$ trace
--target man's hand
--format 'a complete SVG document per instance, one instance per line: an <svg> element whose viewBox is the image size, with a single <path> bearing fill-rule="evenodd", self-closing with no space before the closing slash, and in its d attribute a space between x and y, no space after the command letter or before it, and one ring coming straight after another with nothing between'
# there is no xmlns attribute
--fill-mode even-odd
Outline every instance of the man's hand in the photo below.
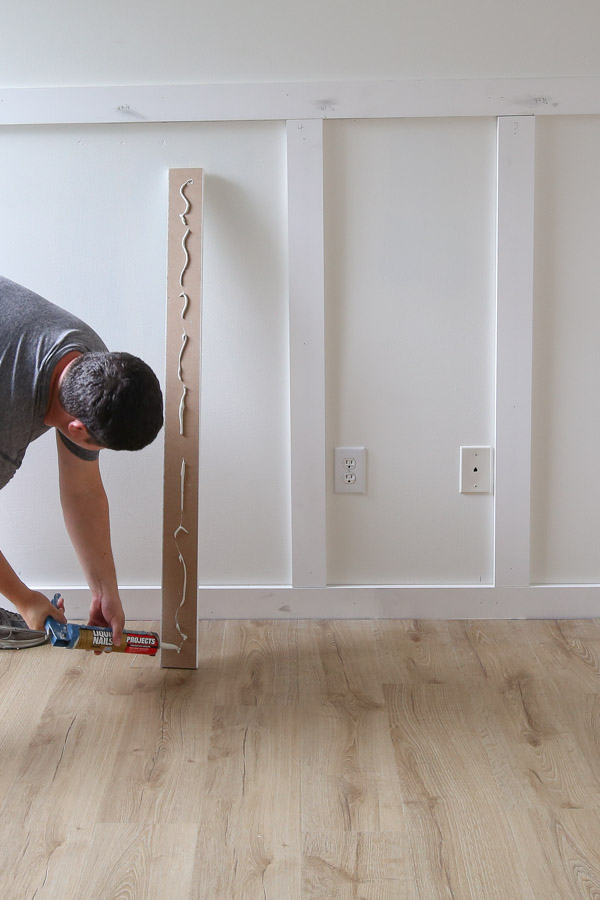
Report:
<svg viewBox="0 0 600 900"><path fill-rule="evenodd" d="M64 601L62 597L58 600L58 608L53 605L45 595L40 592L34 591L26 591L16 604L19 612L25 620L29 628L40 631L44 631L44 626L46 619L50 616L62 624L66 624L67 620L64 611Z"/></svg>
<svg viewBox="0 0 600 900"><path fill-rule="evenodd" d="M94 596L90 607L90 616L88 622L89 626L111 627L113 634L113 644L118 647L121 642L123 628L125 623L125 618L119 595L104 594Z"/></svg>

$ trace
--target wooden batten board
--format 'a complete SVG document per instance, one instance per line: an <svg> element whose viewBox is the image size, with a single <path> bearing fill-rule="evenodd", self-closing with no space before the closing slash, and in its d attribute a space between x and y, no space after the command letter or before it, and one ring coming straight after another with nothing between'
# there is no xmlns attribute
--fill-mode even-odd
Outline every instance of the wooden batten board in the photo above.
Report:
<svg viewBox="0 0 600 900"><path fill-rule="evenodd" d="M198 503L200 410L202 276L203 173L200 168L169 170L165 409L162 609L162 636L161 663L162 667L197 668Z"/></svg>

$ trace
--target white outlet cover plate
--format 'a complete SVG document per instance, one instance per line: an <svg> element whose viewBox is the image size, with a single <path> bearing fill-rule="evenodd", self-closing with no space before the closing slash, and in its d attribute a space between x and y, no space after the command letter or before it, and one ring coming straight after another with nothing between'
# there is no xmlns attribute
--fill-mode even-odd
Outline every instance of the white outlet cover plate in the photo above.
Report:
<svg viewBox="0 0 600 900"><path fill-rule="evenodd" d="M492 447L460 446L460 480L459 489L460 493L492 493L493 478L492 461Z"/></svg>
<svg viewBox="0 0 600 900"><path fill-rule="evenodd" d="M335 447L334 452L334 492L339 493L366 493L366 452L365 447ZM356 480L350 483L344 478L349 475L354 475Z"/></svg>

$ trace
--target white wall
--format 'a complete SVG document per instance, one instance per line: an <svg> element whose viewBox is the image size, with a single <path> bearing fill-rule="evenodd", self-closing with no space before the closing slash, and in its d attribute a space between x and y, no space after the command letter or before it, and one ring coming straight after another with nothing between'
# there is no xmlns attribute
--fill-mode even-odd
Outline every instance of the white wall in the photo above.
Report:
<svg viewBox="0 0 600 900"><path fill-rule="evenodd" d="M164 83L350 80L408 77L461 77L599 74L600 9L596 0L503 0L494 3L481 0L308 0L294 3L287 0L224 0L217 2L182 0L82 0L55 0L51 5L39 0L3 5L3 52L0 58L0 84L7 86Z"/></svg>
<svg viewBox="0 0 600 900"><path fill-rule="evenodd" d="M329 582L484 584L492 579L492 502L490 497L460 497L456 491L458 444L493 442L492 350L493 122L326 122L327 354L327 455L342 440L369 447L369 496L359 499L328 495ZM113 345L138 352L163 374L166 170L169 166L202 165L207 172L200 547L201 580L205 584L286 584L290 581L288 383L284 124L129 125L0 129L0 270L82 315ZM0 89L13 86L83 85L587 75L600 74L600 7L594 0L482 3L478 0L401 2L223 3L39 3L4 9ZM596 264L594 163L599 154L597 120L582 118L577 123L539 120L537 161L532 578L543 583L599 581L596 549L598 477L592 472L598 371L594 349ZM25 579L40 586L81 584L81 577L60 523L51 437L31 447L22 471L0 495L0 545ZM114 540L121 585L160 583L161 442L138 455L107 454L102 464L111 498ZM372 226L401 234L404 259L374 235ZM422 489L413 475L424 455L433 475ZM390 388L390 380L405 386L417 367L421 380L408 392ZM585 454L586 482L571 477ZM395 467L395 446L400 446L401 474ZM577 240L577 222L589 224Z"/></svg>
<svg viewBox="0 0 600 900"><path fill-rule="evenodd" d="M328 447L367 445L368 494L333 494L332 466L328 465L328 582L344 584L491 583L493 570L493 496L458 494L459 445L494 445L494 274L496 125L494 119L464 119L345 121L326 123L325 164Z"/></svg>

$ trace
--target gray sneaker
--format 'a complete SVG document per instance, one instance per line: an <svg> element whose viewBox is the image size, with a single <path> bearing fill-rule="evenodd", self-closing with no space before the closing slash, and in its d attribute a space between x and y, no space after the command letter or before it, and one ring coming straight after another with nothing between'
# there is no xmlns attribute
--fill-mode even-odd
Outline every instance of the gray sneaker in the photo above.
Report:
<svg viewBox="0 0 600 900"><path fill-rule="evenodd" d="M46 643L47 637L46 632L29 629L24 619L19 614L4 609L0 609L0 649L22 649L40 645Z"/></svg>

